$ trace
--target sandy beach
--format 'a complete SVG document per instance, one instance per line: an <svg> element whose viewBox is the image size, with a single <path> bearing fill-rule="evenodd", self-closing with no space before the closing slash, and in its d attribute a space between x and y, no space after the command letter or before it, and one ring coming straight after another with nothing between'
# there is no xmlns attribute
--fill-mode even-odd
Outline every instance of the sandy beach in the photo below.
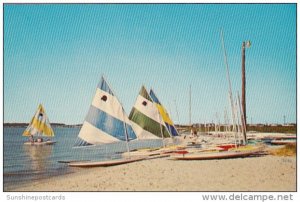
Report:
<svg viewBox="0 0 300 202"><path fill-rule="evenodd" d="M166 159L168 158L148 160L111 167L103 167L84 169L78 169L77 172L61 176L52 177L27 184L20 187L15 187L4 191L103 191L296 191L296 157L282 157L267 155L267 156L221 160L191 161L180 161Z"/></svg>

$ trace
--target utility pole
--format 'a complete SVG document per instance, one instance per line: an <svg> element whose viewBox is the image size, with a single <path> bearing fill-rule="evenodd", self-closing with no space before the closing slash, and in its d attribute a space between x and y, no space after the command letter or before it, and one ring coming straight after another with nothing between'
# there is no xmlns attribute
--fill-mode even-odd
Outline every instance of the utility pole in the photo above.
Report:
<svg viewBox="0 0 300 202"><path fill-rule="evenodd" d="M245 65L245 49L250 47L251 46L251 42L249 41L247 41L242 43L242 108L244 119L245 127L245 131L242 132L244 133L243 135L245 138L247 129L246 108L246 82Z"/></svg>

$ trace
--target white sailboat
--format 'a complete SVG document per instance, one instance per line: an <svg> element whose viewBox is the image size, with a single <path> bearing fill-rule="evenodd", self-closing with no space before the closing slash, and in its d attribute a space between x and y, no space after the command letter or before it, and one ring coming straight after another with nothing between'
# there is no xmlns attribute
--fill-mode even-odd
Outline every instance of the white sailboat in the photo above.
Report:
<svg viewBox="0 0 300 202"><path fill-rule="evenodd" d="M131 123L126 114L121 103L115 95L103 76L97 87L96 92L89 110L78 136L79 138L79 142L77 142L76 146L80 146L95 145L106 144L123 141L127 141L126 142L128 153L130 152L128 141L132 140L136 138L136 134L132 128ZM129 159L120 159L108 161L86 162L79 162L69 163L69 166L78 167L110 166L142 160L144 158L131 158Z"/></svg>
<svg viewBox="0 0 300 202"><path fill-rule="evenodd" d="M162 142L163 148L144 148L131 153L131 155L144 155L148 156L155 155L160 156L168 151L176 149L174 146L170 147L166 147L166 142L171 140L173 143L173 138L179 135L169 115L164 107L160 102L157 97L151 89L149 94L143 85L140 90L139 94L129 116L130 121L131 119L133 129L135 130L138 140L161 140ZM125 152L123 155L126 156Z"/></svg>
<svg viewBox="0 0 300 202"><path fill-rule="evenodd" d="M29 141L24 143L26 145L51 145L57 142L53 141L49 140L50 139L44 140L45 136L46 138L53 137L54 135L53 129L51 127L50 122L46 113L42 105L40 104L28 127L26 129L23 134L23 136L29 137Z"/></svg>
<svg viewBox="0 0 300 202"><path fill-rule="evenodd" d="M120 102L113 92L104 78L103 76L97 87L96 92L91 105L88 112L78 136L81 141L77 146L95 145L111 143L121 141L128 141L136 138L135 132L133 130L130 122Z"/></svg>
<svg viewBox="0 0 300 202"><path fill-rule="evenodd" d="M161 115L158 107L157 106L158 103L155 103L152 98L149 94L144 86L142 86L138 96L135 104L130 113L129 118L132 122L132 126L136 132L137 137L139 140L144 139L161 139L173 137L169 130L164 121L164 119ZM161 111L164 112L164 108L160 107ZM167 115L165 114L165 120Z"/></svg>

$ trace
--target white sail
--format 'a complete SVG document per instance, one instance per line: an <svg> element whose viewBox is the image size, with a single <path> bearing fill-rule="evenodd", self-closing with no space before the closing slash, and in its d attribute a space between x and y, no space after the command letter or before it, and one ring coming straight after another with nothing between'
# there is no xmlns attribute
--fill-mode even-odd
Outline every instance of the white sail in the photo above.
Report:
<svg viewBox="0 0 300 202"><path fill-rule="evenodd" d="M97 87L95 95L78 137L80 138L81 142L76 145L102 144L111 143L113 142L130 140L136 138L135 132L133 130L130 122L121 104L103 77Z"/></svg>
<svg viewBox="0 0 300 202"><path fill-rule="evenodd" d="M171 136L156 106L156 105L151 98L144 86L143 85L136 100L136 102L130 113L129 118L132 122L132 126L136 133L138 139L155 139L166 138L171 137Z"/></svg>

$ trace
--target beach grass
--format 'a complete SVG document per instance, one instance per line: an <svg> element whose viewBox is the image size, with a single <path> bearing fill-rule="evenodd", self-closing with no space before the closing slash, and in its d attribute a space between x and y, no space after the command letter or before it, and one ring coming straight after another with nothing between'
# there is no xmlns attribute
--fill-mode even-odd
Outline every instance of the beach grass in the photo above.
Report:
<svg viewBox="0 0 300 202"><path fill-rule="evenodd" d="M268 152L272 155L279 156L296 156L297 151L296 150L296 144L288 144L281 148L271 150Z"/></svg>

